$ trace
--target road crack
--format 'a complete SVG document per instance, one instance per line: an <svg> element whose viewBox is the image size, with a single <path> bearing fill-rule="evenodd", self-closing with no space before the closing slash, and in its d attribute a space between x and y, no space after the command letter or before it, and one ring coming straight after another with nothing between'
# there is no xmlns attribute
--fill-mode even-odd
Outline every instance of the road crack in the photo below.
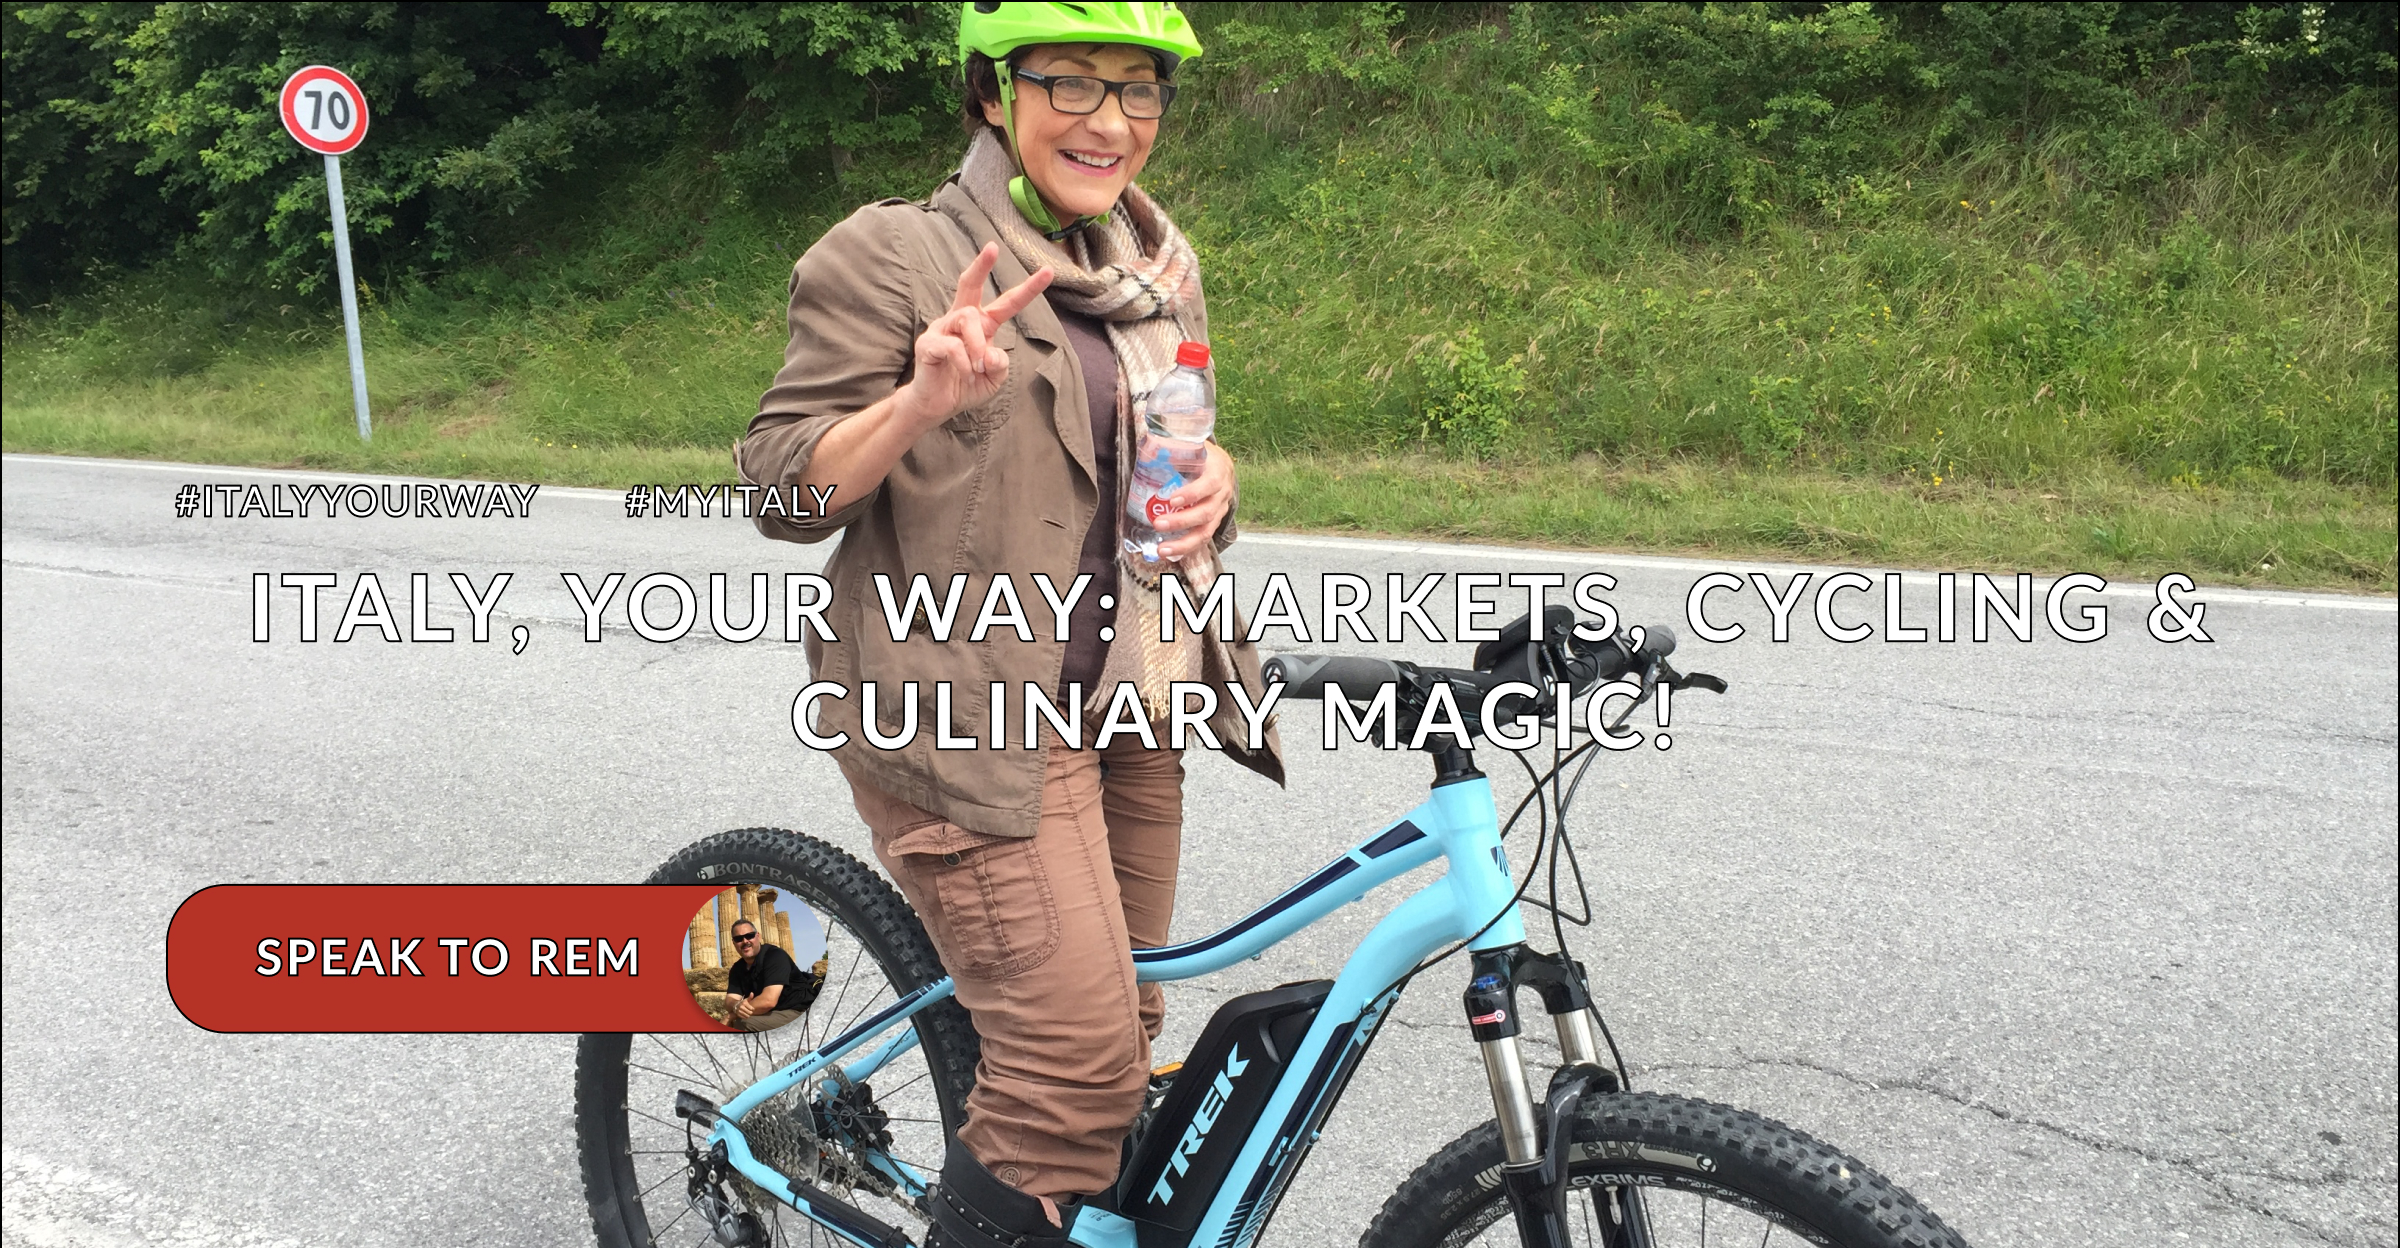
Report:
<svg viewBox="0 0 2400 1248"><path fill-rule="evenodd" d="M2228 1183L2232 1179L2249 1179L2304 1189L2327 1189L2348 1186L2386 1186L2385 1182L2339 1169L2320 1177L2295 1175L2271 1169L2261 1171L2213 1169L2200 1160L2114 1140L2038 1116L2013 1111L1923 1080L1903 1078L1869 1078L1804 1058L1743 1056L1735 1063L1663 1063L1635 1068L1639 1075L1683 1070L1729 1072L1754 1069L1798 1069L1818 1074L1873 1092L1896 1090L1914 1092L2013 1125L2036 1129L2096 1152L2127 1156L2182 1172L2208 1188L2227 1203L2342 1248L2391 1248L2392 1240L2339 1235L2241 1194Z"/></svg>

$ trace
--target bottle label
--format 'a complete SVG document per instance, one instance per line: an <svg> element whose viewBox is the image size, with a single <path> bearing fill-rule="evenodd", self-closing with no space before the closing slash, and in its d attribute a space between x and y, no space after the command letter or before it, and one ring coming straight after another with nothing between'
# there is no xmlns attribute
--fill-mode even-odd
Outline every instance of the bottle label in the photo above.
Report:
<svg viewBox="0 0 2400 1248"><path fill-rule="evenodd" d="M1171 510L1168 500L1186 481L1182 474L1177 471L1168 455L1162 451L1142 460L1137 464L1131 510L1154 525Z"/></svg>

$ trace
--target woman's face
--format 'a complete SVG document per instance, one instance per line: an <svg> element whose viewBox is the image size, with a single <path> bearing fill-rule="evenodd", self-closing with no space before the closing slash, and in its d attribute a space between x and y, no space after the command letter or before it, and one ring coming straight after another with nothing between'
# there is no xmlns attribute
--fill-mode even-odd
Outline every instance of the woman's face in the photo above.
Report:
<svg viewBox="0 0 2400 1248"><path fill-rule="evenodd" d="M1140 172L1153 146L1160 121L1126 118L1118 94L1110 91L1096 112L1080 116L1056 111L1043 87L1020 80L1015 83L1015 133L1024 173L1061 222L1107 213ZM1040 45L1028 50L1018 67L1048 76L1079 75L1115 81L1157 80L1156 65L1147 51L1130 45ZM997 127L1002 122L998 102L984 103L986 120Z"/></svg>

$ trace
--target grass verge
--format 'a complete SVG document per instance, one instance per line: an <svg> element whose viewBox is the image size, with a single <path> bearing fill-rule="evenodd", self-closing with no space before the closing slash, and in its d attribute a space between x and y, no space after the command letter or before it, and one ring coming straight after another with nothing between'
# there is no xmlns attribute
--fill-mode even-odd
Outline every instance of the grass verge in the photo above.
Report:
<svg viewBox="0 0 2400 1248"><path fill-rule="evenodd" d="M2118 580L2182 571L2205 583L2393 592L2400 511L2391 492L2252 474L2232 485L2165 484L2105 465L2037 488L1865 477L1796 468L1758 469L1702 460L1614 461L1587 454L1568 461L1325 454L1245 457L1241 466L1243 520L1251 528L1419 536L1493 543L1960 570L2094 571ZM68 387L9 388L0 441L10 451L607 486L731 480L728 450L686 445L580 444L543 435L504 382L458 385L441 356L396 349L377 354L381 391L376 440L361 445L349 425L346 365L335 351L275 361L235 360L195 375Z"/></svg>

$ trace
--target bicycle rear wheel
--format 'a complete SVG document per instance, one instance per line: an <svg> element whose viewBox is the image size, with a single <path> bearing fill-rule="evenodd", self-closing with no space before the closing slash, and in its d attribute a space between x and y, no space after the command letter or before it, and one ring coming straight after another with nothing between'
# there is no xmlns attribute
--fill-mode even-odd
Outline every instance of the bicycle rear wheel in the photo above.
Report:
<svg viewBox="0 0 2400 1248"><path fill-rule="evenodd" d="M1813 1244L1833 1248L1966 1248L1964 1241L1907 1193L1873 1170L1797 1130L1758 1115L1680 1096L1608 1092L1585 1097L1573 1124L1566 1221L1571 1242L1587 1248L1695 1248ZM1520 1243L1499 1174L1504 1158L1496 1127L1488 1121L1448 1145L1419 1168L1387 1202L1362 1239L1362 1248L1457 1248Z"/></svg>
<svg viewBox="0 0 2400 1248"><path fill-rule="evenodd" d="M748 829L715 835L681 851L651 874L648 883L755 884L778 891L806 967L821 938L828 969L822 988L801 1018L778 1030L759 1033L585 1034L578 1046L575 1116L585 1189L601 1248L723 1243L711 1220L755 1218L736 1238L772 1246L848 1243L742 1181L731 1184L732 1207L714 1210L693 1187L689 1141L707 1135L675 1117L676 1094L687 1089L721 1105L754 1082L943 972L916 916L886 881L859 860L814 838L776 829ZM926 1220L919 1195L893 1176L935 1176L972 1084L979 1046L965 1010L946 1000L913 1017L918 1044L864 1079L831 1095L820 1081L803 1082L753 1110L740 1125L754 1155L780 1173L804 1181L921 1240Z"/></svg>

